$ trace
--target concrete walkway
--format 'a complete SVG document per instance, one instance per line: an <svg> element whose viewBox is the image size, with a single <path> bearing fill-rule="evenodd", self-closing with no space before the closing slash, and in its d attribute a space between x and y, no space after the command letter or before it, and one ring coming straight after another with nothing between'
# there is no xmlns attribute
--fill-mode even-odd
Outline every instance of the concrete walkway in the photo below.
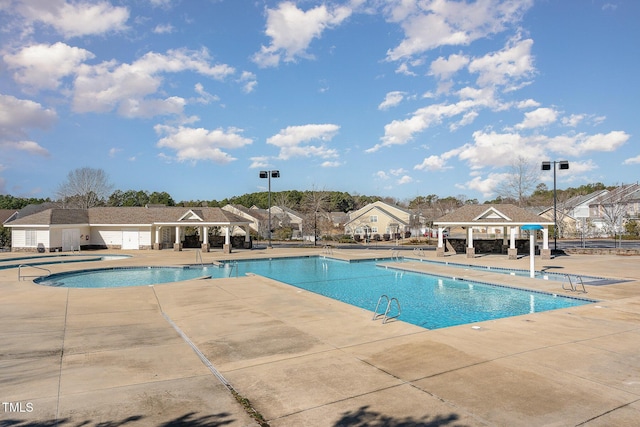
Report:
<svg viewBox="0 0 640 427"><path fill-rule="evenodd" d="M403 322L371 322L371 312L265 278L250 276L114 289L55 289L17 280L17 268L0 270L0 426L254 426L259 424L231 392L229 386L254 407L271 427L307 426L637 426L640 419L640 263L639 257L573 255L537 262L537 268L627 280L606 286L587 286L588 297L599 301L585 306L429 331ZM398 267L565 294L558 282L501 275L486 271L463 270L417 262L398 263ZM124 265L181 265L195 262L195 252L134 251L131 259L47 265L51 272ZM205 261L321 253L317 250L274 249L204 254ZM528 270L529 258L507 261L506 256L452 257L448 261ZM332 256L346 259L390 256L390 251L336 250ZM425 257L436 260L434 252L424 252ZM3 253L0 262L16 255Z"/></svg>

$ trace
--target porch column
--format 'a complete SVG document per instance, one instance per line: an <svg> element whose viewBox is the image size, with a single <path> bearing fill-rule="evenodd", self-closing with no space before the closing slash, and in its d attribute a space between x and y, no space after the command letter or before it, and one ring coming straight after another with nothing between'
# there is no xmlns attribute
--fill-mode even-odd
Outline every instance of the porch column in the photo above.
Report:
<svg viewBox="0 0 640 427"><path fill-rule="evenodd" d="M156 226L155 229L155 240L153 246L154 250L158 250L162 249L160 241L160 231L161 227L160 226Z"/></svg>
<svg viewBox="0 0 640 427"><path fill-rule="evenodd" d="M467 258L474 258L475 256L475 249L473 245L473 230L472 226L468 226L467 231L467 248L466 250Z"/></svg>
<svg viewBox="0 0 640 427"><path fill-rule="evenodd" d="M225 241L223 247L223 253L231 253L232 251L232 247L230 243L230 226L226 226L225 229Z"/></svg>
<svg viewBox="0 0 640 427"><path fill-rule="evenodd" d="M202 241L201 248L203 252L209 252L210 246L209 247L208 236L208 227L203 225L202 230Z"/></svg>
<svg viewBox="0 0 640 427"><path fill-rule="evenodd" d="M549 230L548 226L545 226L542 231L543 235L543 247L541 250L541 254L540 252L541 259L551 259L551 251L549 247Z"/></svg>
<svg viewBox="0 0 640 427"><path fill-rule="evenodd" d="M510 227L510 242L508 252L508 259L511 260L517 260L517 249L515 245L515 238L517 230L517 227Z"/></svg>
<svg viewBox="0 0 640 427"><path fill-rule="evenodd" d="M181 227L177 226L175 228L175 234L174 251L181 251L182 249L182 245L180 239L180 228Z"/></svg>
<svg viewBox="0 0 640 427"><path fill-rule="evenodd" d="M443 239L443 232L444 228L440 227L438 227L438 242L436 252L436 256L439 257L444 257L445 253Z"/></svg>
<svg viewBox="0 0 640 427"><path fill-rule="evenodd" d="M243 228L245 232L244 248L246 249L250 249L251 247L250 225L244 225Z"/></svg>

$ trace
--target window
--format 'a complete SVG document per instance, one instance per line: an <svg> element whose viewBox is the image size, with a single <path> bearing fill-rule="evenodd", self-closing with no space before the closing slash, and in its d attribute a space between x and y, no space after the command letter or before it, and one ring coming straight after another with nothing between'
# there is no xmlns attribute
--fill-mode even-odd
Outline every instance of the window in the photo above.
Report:
<svg viewBox="0 0 640 427"><path fill-rule="evenodd" d="M28 247L36 247L37 245L37 231L35 230L25 230L25 246Z"/></svg>
<svg viewBox="0 0 640 427"><path fill-rule="evenodd" d="M378 233L378 228L376 227L371 227L371 230L370 228L371 233Z"/></svg>
<svg viewBox="0 0 640 427"><path fill-rule="evenodd" d="M378 222L378 216L376 215L371 215L370 218L370 222L375 223L373 222Z"/></svg>

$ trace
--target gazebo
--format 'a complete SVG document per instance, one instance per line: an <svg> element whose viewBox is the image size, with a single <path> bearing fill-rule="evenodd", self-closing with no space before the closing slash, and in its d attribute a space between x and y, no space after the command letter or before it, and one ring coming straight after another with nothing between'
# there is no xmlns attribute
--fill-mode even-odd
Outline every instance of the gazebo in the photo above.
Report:
<svg viewBox="0 0 640 427"><path fill-rule="evenodd" d="M436 251L438 257L445 256L445 247L443 237L443 230L447 228L462 228L466 230L466 251L467 257L471 258L475 256L474 237L474 229L499 229L503 237L503 244L508 246L508 259L517 259L517 249L515 244L516 236L522 227L538 225L542 226L543 240L543 246L541 250L541 259L551 259L551 252L549 248L549 226L554 225L553 221L549 221L542 217L512 204L504 204L492 205L465 205L433 222L438 228L438 243Z"/></svg>

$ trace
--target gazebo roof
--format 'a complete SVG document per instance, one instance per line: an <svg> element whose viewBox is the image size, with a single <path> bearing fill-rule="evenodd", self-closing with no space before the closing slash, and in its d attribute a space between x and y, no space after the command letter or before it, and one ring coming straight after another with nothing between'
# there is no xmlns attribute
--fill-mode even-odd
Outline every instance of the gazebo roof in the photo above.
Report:
<svg viewBox="0 0 640 427"><path fill-rule="evenodd" d="M465 205L449 213L434 221L434 225L441 226L461 226L516 225L514 226L535 224L542 225L553 225L553 221L550 222L543 217L532 213L520 207L510 204L486 204L481 205Z"/></svg>

